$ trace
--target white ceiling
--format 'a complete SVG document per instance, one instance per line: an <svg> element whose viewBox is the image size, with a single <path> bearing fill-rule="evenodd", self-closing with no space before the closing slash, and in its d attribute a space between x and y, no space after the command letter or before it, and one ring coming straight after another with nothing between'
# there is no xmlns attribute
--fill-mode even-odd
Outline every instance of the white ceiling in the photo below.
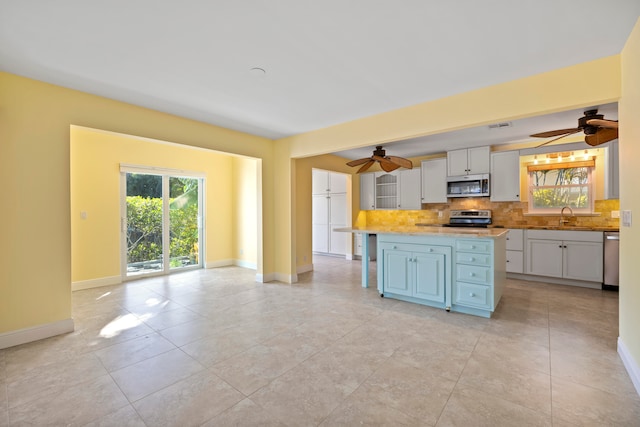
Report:
<svg viewBox="0 0 640 427"><path fill-rule="evenodd" d="M270 138L287 136L619 53L640 13L640 0L577 0L463 0L451 1L419 0L240 0L113 0L107 1L65 0L0 0L0 66L1 70L170 113ZM549 118L536 131L575 126L582 110L554 126ZM482 136L479 130L467 135L460 131L455 138L478 141ZM254 67L264 68L266 75L250 71Z"/></svg>

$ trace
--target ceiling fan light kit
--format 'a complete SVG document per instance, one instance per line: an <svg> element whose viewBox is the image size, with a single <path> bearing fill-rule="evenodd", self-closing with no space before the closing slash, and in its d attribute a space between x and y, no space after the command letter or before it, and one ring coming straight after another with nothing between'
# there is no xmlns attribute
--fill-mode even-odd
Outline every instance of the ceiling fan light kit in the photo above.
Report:
<svg viewBox="0 0 640 427"><path fill-rule="evenodd" d="M537 146L540 147L565 137L582 131L585 135L585 142L592 146L596 146L618 138L618 122L613 120L604 119L603 115L597 113L598 109L592 109L584 112L584 116L578 119L578 127L574 128L556 130L538 133L529 136L534 137L545 138L556 137Z"/></svg>
<svg viewBox="0 0 640 427"><path fill-rule="evenodd" d="M408 169L412 169L413 165L410 160L396 156L387 156L385 151L382 146L377 146L371 157L354 160L346 163L350 167L361 166L356 173L360 173L364 172L377 162L379 163L381 168L386 172L391 172L401 167Z"/></svg>

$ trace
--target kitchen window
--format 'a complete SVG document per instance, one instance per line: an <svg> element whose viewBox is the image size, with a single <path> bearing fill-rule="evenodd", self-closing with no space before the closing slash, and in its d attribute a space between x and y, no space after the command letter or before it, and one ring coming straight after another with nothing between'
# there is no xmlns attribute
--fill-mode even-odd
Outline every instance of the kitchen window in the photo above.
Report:
<svg viewBox="0 0 640 427"><path fill-rule="evenodd" d="M529 213L545 214L550 213L557 214L562 207L567 206L571 207L574 213L592 213L594 208L595 190L594 185L595 159L583 160L585 161L567 162L561 162L555 161L538 165L532 164L527 167L529 180Z"/></svg>

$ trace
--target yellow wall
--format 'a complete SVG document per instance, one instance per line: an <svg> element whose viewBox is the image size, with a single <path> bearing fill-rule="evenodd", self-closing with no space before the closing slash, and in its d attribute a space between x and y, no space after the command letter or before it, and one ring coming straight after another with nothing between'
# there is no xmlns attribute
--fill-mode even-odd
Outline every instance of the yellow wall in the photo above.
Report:
<svg viewBox="0 0 640 427"><path fill-rule="evenodd" d="M261 159L263 211L264 232L259 253L263 254L264 265L259 265L259 273L272 274L289 264L276 260L274 222L277 207L272 203L274 196L274 143L270 140L178 117L5 73L0 74L0 178L3 183L3 199L5 203L0 222L0 334L68 319L71 315L71 214L70 191L70 130L73 125L168 141ZM282 246L290 246L285 239Z"/></svg>
<svg viewBox="0 0 640 427"><path fill-rule="evenodd" d="M620 209L631 210L634 216L632 227L621 227L620 292L619 318L620 322L620 339L625 344L634 360L636 367L640 367L640 267L637 256L637 246L640 241L640 195L637 184L638 180L637 173L640 156L640 19L634 29L626 44L622 53L622 95L619 105L620 135L619 151L620 161Z"/></svg>
<svg viewBox="0 0 640 427"><path fill-rule="evenodd" d="M233 240L233 258L240 261L240 265L251 267L256 266L258 256L257 249L258 221L259 213L257 188L258 188L257 164L258 160L238 157L233 157L233 210L234 224L233 229L234 233ZM215 211L221 206L216 203L210 207Z"/></svg>
<svg viewBox="0 0 640 427"><path fill-rule="evenodd" d="M224 262L234 258L232 234L236 227L236 221L232 218L234 194L241 192L240 199L243 203L252 203L250 210L255 221L255 204L256 190L255 165L251 174L251 160L234 161L232 156L208 150L190 148L183 145L155 142L134 137L84 128L71 127L71 194L72 282L106 278L120 275L120 163L176 169L206 174L204 199L206 263ZM247 253L252 255L251 262L256 263L255 223L239 224L253 227L248 231L253 237L253 242L247 242ZM232 174L235 164L247 166L247 170ZM80 211L87 212L87 219L81 219ZM243 178L247 175L248 181Z"/></svg>

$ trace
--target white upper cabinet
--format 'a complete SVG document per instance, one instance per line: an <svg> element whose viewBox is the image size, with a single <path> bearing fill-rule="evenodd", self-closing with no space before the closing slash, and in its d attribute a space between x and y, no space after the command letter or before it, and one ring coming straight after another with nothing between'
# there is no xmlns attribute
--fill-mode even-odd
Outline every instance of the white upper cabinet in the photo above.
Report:
<svg viewBox="0 0 640 427"><path fill-rule="evenodd" d="M619 199L619 160L618 139L610 142L605 151L605 199Z"/></svg>
<svg viewBox="0 0 640 427"><path fill-rule="evenodd" d="M425 160L421 162L421 176L422 186L421 184L422 203L446 203L447 201L446 187L447 167L447 158L441 158L429 160Z"/></svg>
<svg viewBox="0 0 640 427"><path fill-rule="evenodd" d="M401 169L399 177L399 204L398 209L409 210L421 210L421 170L417 168L412 169L402 170Z"/></svg>
<svg viewBox="0 0 640 427"><path fill-rule="evenodd" d="M332 172L324 170L314 169L312 171L312 194L341 193L347 193L347 181L345 178L345 174Z"/></svg>
<svg viewBox="0 0 640 427"><path fill-rule="evenodd" d="M375 175L372 171L371 173L363 173L359 175L360 183L360 210L375 210Z"/></svg>
<svg viewBox="0 0 640 427"><path fill-rule="evenodd" d="M491 154L491 184L490 199L492 202L505 201L520 201L520 170L519 151L507 151L505 152L497 152Z"/></svg>
<svg viewBox="0 0 640 427"><path fill-rule="evenodd" d="M398 189L399 177L400 172L396 170L391 172L375 172L375 209L397 209L399 202L399 193Z"/></svg>
<svg viewBox="0 0 640 427"><path fill-rule="evenodd" d="M474 174L490 173L490 146L480 147L457 150L447 152L447 160L448 176L456 176Z"/></svg>

